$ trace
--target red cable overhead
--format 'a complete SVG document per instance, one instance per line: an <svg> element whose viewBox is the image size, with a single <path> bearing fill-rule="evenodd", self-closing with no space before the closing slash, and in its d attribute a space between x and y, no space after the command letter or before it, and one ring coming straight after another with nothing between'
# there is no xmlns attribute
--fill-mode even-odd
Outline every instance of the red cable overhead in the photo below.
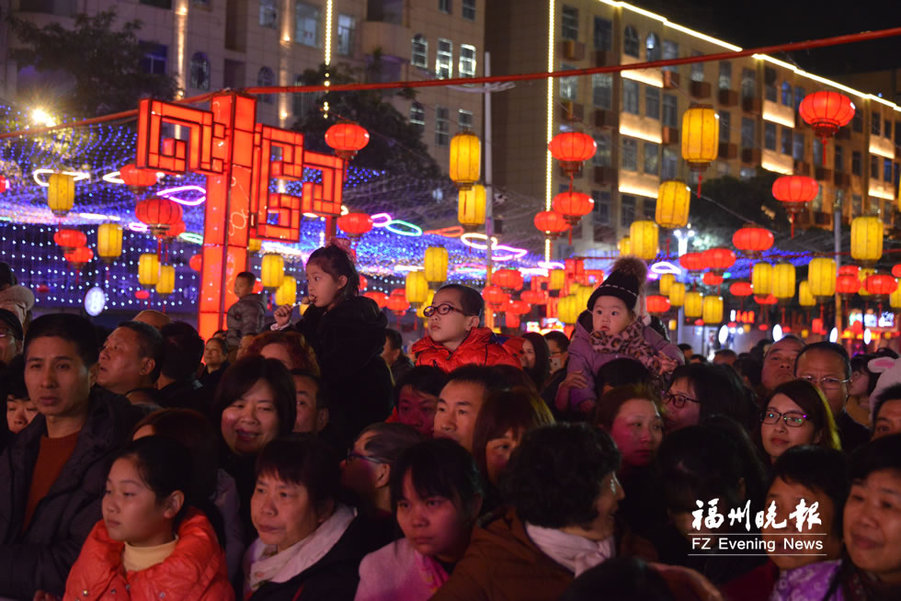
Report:
<svg viewBox="0 0 901 601"><path fill-rule="evenodd" d="M901 26L877 31L863 32L813 40L766 46L750 49L622 65L612 65L579 69L481 77L369 83L357 83L336 85L298 86L260 86L244 88L238 91L246 94L257 95L281 93L300 93L374 90L381 89L420 88L538 80L550 78L569 77L652 68L734 59L759 54L771 54L863 42L892 37L901 35ZM137 109L109 115L47 127L31 128L0 134L0 140L18 136L42 134L60 129L66 129L137 116ZM209 98L213 93L207 93L200 96L183 99L176 102L187 104L198 103Z"/></svg>

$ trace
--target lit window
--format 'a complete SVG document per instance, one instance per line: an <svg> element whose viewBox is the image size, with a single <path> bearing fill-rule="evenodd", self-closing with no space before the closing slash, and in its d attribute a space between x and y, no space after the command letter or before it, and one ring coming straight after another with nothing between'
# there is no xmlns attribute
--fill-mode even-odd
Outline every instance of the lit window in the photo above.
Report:
<svg viewBox="0 0 901 601"><path fill-rule="evenodd" d="M649 33L646 38L646 55L647 61L656 61L660 59L661 55L661 50L659 38L655 33Z"/></svg>
<svg viewBox="0 0 901 601"><path fill-rule="evenodd" d="M612 202L610 190L591 190L591 196L594 201L593 218L595 224L607 226L611 224L611 208Z"/></svg>
<svg viewBox="0 0 901 601"><path fill-rule="evenodd" d="M645 115L650 118L656 119L660 119L660 90L649 86L645 88Z"/></svg>
<svg viewBox="0 0 901 601"><path fill-rule="evenodd" d="M794 110L798 110L801 103L805 95L805 90L801 87L795 87L794 98Z"/></svg>
<svg viewBox="0 0 901 601"><path fill-rule="evenodd" d="M782 154L789 155L792 153L792 132L791 128L785 127L783 125L781 132L781 140L780 151Z"/></svg>
<svg viewBox="0 0 901 601"><path fill-rule="evenodd" d="M337 25L337 54L345 56L353 54L354 45L355 21L354 17L347 15L339 14Z"/></svg>
<svg viewBox="0 0 901 601"><path fill-rule="evenodd" d="M473 126L473 114L472 112L460 109L458 112L458 125L461 130L471 130Z"/></svg>
<svg viewBox="0 0 901 601"><path fill-rule="evenodd" d="M651 198L644 198L642 204L642 211L643 219L654 221L656 214L656 200Z"/></svg>
<svg viewBox="0 0 901 601"><path fill-rule="evenodd" d="M562 10L561 31L561 37L565 40L578 40L578 28L579 20L578 9L564 5Z"/></svg>
<svg viewBox="0 0 901 601"><path fill-rule="evenodd" d="M671 180L677 178L678 167L680 158L676 151L668 147L664 147L662 154L661 174L661 178L665 180Z"/></svg>
<svg viewBox="0 0 901 601"><path fill-rule="evenodd" d="M167 46L151 42L140 42L140 47L143 52L141 60L141 68L144 72L157 75L167 75L167 57L168 51Z"/></svg>
<svg viewBox="0 0 901 601"><path fill-rule="evenodd" d="M318 48L321 44L320 40L321 26L321 9L317 6L298 2L295 7L295 41L300 44Z"/></svg>
<svg viewBox="0 0 901 601"><path fill-rule="evenodd" d="M651 142L645 142L644 147L643 170L645 174L656 175L659 173L659 145Z"/></svg>
<svg viewBox="0 0 901 601"><path fill-rule="evenodd" d="M190 66L190 87L200 90L210 90L210 61L204 53L198 52L191 57Z"/></svg>
<svg viewBox="0 0 901 601"><path fill-rule="evenodd" d="M728 61L720 61L719 66L718 88L724 90L730 90L732 87L732 64Z"/></svg>
<svg viewBox="0 0 901 601"><path fill-rule="evenodd" d="M412 40L411 64L416 67L428 69L428 42L421 34L417 34Z"/></svg>
<svg viewBox="0 0 901 601"><path fill-rule="evenodd" d="M871 115L871 133L876 136L881 135L881 115L874 111Z"/></svg>
<svg viewBox="0 0 901 601"><path fill-rule="evenodd" d="M757 97L757 93L756 72L751 69L743 69L742 74L741 93L743 99L752 99Z"/></svg>
<svg viewBox="0 0 901 601"><path fill-rule="evenodd" d="M592 164L595 166L608 167L612 166L612 148L611 135L605 131L594 135L594 139L597 146L597 150L592 160Z"/></svg>
<svg viewBox="0 0 901 601"><path fill-rule="evenodd" d="M476 50L474 46L465 44L460 45L459 74L460 77L475 77L476 73Z"/></svg>
<svg viewBox="0 0 901 601"><path fill-rule="evenodd" d="M639 90L638 83L634 81L623 79L623 112L633 114L640 114L639 99Z"/></svg>
<svg viewBox="0 0 901 601"><path fill-rule="evenodd" d="M441 79L447 78L451 78L453 74L453 44L450 40L439 38L438 42L435 67L436 76Z"/></svg>
<svg viewBox="0 0 901 601"><path fill-rule="evenodd" d="M612 31L612 24L609 20L598 17L594 17L594 30L593 35L595 50L610 51L612 48L612 40L613 36Z"/></svg>
<svg viewBox="0 0 901 601"><path fill-rule="evenodd" d="M418 127L422 131L425 125L425 113L423 105L417 102L413 102L411 106L409 119L410 123Z"/></svg>
<svg viewBox="0 0 901 601"><path fill-rule="evenodd" d="M794 132L793 139L792 155L795 161L803 161L805 152L805 137L803 133L798 132Z"/></svg>
<svg viewBox="0 0 901 601"><path fill-rule="evenodd" d="M671 59L675 59L679 57L679 45L677 42L670 40L663 40L662 57L664 60ZM673 65L663 67L664 71L678 72L678 67Z"/></svg>
<svg viewBox="0 0 901 601"><path fill-rule="evenodd" d="M787 82L783 82L781 88L781 103L785 106L791 107L793 104L793 93L792 86Z"/></svg>
<svg viewBox="0 0 901 601"><path fill-rule="evenodd" d="M445 147L449 145L450 135L449 108L438 106L436 110L435 137L435 144L441 147Z"/></svg>
<svg viewBox="0 0 901 601"><path fill-rule="evenodd" d="M592 74L592 88L593 104L597 107L608 110L612 108L612 94L613 78L612 74Z"/></svg>
<svg viewBox="0 0 901 601"><path fill-rule="evenodd" d="M704 66L703 62L691 63L691 80L697 82L703 82L705 79ZM691 56L700 56L704 53L697 51L693 51Z"/></svg>
<svg viewBox="0 0 901 601"><path fill-rule="evenodd" d="M727 111L718 111L719 119L719 143L724 143L728 144L730 140L731 130L731 114Z"/></svg>
<svg viewBox="0 0 901 601"><path fill-rule="evenodd" d="M637 171L638 145L637 140L630 138L623 138L622 143L622 167L624 170Z"/></svg>
<svg viewBox="0 0 901 601"><path fill-rule="evenodd" d="M744 148L754 148L757 146L756 141L755 121L752 119L742 118L741 133L741 146Z"/></svg>
<svg viewBox="0 0 901 601"><path fill-rule="evenodd" d="M576 100L578 95L578 77L559 77L560 97L566 100ZM563 64L565 65L561 65L561 70L572 70L574 66Z"/></svg>
<svg viewBox="0 0 901 601"><path fill-rule="evenodd" d="M624 46L623 50L625 55L636 57L634 58L639 58L639 52L640 42L638 34L636 30L632 25L627 25L624 31Z"/></svg>
<svg viewBox="0 0 901 601"><path fill-rule="evenodd" d="M776 150L776 125L771 122L765 122L764 127L764 145L765 149L770 150Z"/></svg>
<svg viewBox="0 0 901 601"><path fill-rule="evenodd" d="M275 29L277 27L278 17L278 9L276 0L260 0L259 17L259 25L263 27L271 28Z"/></svg>

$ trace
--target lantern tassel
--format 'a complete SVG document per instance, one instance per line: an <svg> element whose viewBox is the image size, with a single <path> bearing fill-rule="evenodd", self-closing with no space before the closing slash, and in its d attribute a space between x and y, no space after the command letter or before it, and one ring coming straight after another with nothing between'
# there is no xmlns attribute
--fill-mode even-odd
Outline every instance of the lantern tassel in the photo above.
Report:
<svg viewBox="0 0 901 601"><path fill-rule="evenodd" d="M793 213L788 217L790 218L791 232L791 238L795 237L794 236L794 215Z"/></svg>
<svg viewBox="0 0 901 601"><path fill-rule="evenodd" d="M570 225L568 237L569 245L572 245L573 227L574 226Z"/></svg>
<svg viewBox="0 0 901 601"><path fill-rule="evenodd" d="M702 183L703 177L702 173L698 172L698 181L697 196L699 200L701 198L702 188Z"/></svg>
<svg viewBox="0 0 901 601"><path fill-rule="evenodd" d="M821 140L823 149L822 154L822 165L824 168L827 164L826 155L827 144L827 140L826 136L821 136Z"/></svg>

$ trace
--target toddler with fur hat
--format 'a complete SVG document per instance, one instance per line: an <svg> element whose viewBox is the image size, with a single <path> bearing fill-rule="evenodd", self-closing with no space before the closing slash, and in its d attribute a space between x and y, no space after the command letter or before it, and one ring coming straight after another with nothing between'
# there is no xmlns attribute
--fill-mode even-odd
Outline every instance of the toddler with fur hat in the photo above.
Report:
<svg viewBox="0 0 901 601"><path fill-rule="evenodd" d="M594 380L598 369L611 360L625 357L640 361L662 382L683 360L682 352L647 324L642 317L644 301L643 286L647 276L647 265L637 257L625 256L616 261L610 274L589 298L586 310L579 316L569 349L568 375L558 391L557 404L559 409L585 414L591 411L602 391L596 391Z"/></svg>

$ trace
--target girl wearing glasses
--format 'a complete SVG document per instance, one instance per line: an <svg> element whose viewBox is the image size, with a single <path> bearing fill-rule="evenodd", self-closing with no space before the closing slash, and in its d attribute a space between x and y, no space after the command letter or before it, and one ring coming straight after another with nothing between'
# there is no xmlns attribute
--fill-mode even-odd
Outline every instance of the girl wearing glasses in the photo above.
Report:
<svg viewBox="0 0 901 601"><path fill-rule="evenodd" d="M760 440L764 451L772 463L788 449L796 446L812 444L832 449L841 449L838 432L830 409L821 391L814 385L806 380L796 379L780 385L775 389L767 401L760 419Z"/></svg>

